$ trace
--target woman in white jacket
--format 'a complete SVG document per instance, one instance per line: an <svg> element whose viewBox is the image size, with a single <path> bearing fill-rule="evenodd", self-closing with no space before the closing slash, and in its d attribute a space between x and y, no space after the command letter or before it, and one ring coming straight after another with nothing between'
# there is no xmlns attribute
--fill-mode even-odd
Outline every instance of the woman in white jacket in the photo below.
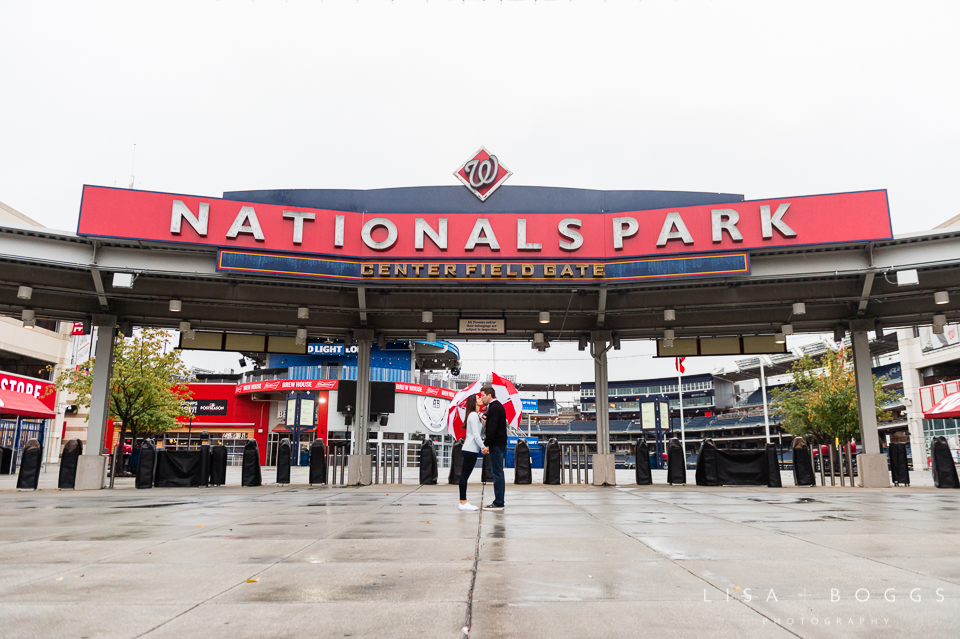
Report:
<svg viewBox="0 0 960 639"><path fill-rule="evenodd" d="M467 502L467 484L471 473L475 466L479 454L484 445L481 435L481 422L477 407L477 398L474 394L467 398L466 405L466 434L462 448L463 460L459 486L460 486L460 511L475 511L479 508Z"/></svg>

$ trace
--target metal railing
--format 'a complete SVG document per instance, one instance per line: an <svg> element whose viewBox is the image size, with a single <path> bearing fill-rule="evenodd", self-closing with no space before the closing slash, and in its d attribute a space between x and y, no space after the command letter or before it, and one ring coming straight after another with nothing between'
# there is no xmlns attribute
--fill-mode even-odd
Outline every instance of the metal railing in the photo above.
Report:
<svg viewBox="0 0 960 639"><path fill-rule="evenodd" d="M561 483L576 484L584 483L589 484L589 469L591 462L588 453L588 446L596 442L559 442L561 449ZM567 478L564 482L564 475L566 472ZM581 479L581 469L582 471L582 482Z"/></svg>
<svg viewBox="0 0 960 639"><path fill-rule="evenodd" d="M855 479L858 475L856 465L849 446L846 447L846 451L839 450L835 445L830 444L826 456L822 452L822 446L818 455L813 455L814 447L810 446L811 454L811 459L815 473L819 472L821 482L821 486L826 486L828 476L831 486L836 486L838 479L840 487L845 487L848 480L850 488L855 485Z"/></svg>
<svg viewBox="0 0 960 639"><path fill-rule="evenodd" d="M350 442L346 440L332 440L328 442L327 461L328 472L330 473L330 485L346 485L347 475L347 466L350 449ZM340 474L338 483L337 478L338 469Z"/></svg>
<svg viewBox="0 0 960 639"><path fill-rule="evenodd" d="M403 483L402 470L404 463L404 444L399 442L383 442L377 444L374 450L373 460L374 474L373 483ZM382 470L382 482L381 479L381 468ZM390 479L388 480L388 471Z"/></svg>

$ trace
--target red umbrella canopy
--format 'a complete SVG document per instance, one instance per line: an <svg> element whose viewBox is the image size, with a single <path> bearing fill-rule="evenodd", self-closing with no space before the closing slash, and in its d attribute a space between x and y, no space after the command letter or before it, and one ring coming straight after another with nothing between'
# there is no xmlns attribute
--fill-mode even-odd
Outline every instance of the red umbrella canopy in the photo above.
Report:
<svg viewBox="0 0 960 639"><path fill-rule="evenodd" d="M960 391L946 396L931 409L923 414L925 419L941 419L960 418Z"/></svg>

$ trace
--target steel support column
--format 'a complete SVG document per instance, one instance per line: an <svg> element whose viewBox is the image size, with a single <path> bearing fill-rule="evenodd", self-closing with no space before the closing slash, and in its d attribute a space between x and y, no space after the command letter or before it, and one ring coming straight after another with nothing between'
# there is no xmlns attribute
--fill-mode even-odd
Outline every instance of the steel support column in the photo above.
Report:
<svg viewBox="0 0 960 639"><path fill-rule="evenodd" d="M610 448L608 377L607 352L608 348L605 340L593 343L595 370L597 449L597 454L610 454Z"/></svg>
<svg viewBox="0 0 960 639"><path fill-rule="evenodd" d="M93 374L86 445L84 449L84 455L100 455L108 450L110 442L104 442L106 425L109 415L110 383L112 377L113 359L113 351L117 330L117 317L110 315L94 316L94 323L97 329L97 340L95 354L96 359Z"/></svg>
<svg viewBox="0 0 960 639"><path fill-rule="evenodd" d="M371 347L374 336L372 329L357 329L354 334L358 348L356 397L357 405L355 410L356 418L353 429L354 439L354 446L353 451L348 460L348 485L369 485L372 480L372 457L367 452L367 441L369 437L370 399L370 375Z"/></svg>
<svg viewBox="0 0 960 639"><path fill-rule="evenodd" d="M76 490L104 488L104 483L107 458L103 456L106 425L109 415L110 385L112 377L114 343L117 331L117 317L112 315L95 315L92 320L97 329L97 338L89 414L86 445L78 463L76 484Z"/></svg>
<svg viewBox="0 0 960 639"><path fill-rule="evenodd" d="M597 452L593 456L593 485L616 485L615 466L615 457L611 453L609 419L609 403L607 351L611 348L609 331L597 331L592 336L591 352L594 358L595 365Z"/></svg>
<svg viewBox="0 0 960 639"><path fill-rule="evenodd" d="M861 487L874 488L890 487L887 459L880 451L876 414L876 403L867 330L872 327L872 321L851 321L851 333L861 439L864 453L858 455L858 471Z"/></svg>
<svg viewBox="0 0 960 639"><path fill-rule="evenodd" d="M876 414L876 408L870 352L867 331L855 330L851 332L853 348L853 354L860 429L863 448L863 452L870 454L880 453Z"/></svg>
<svg viewBox="0 0 960 639"><path fill-rule="evenodd" d="M357 391L356 395L357 401L356 411L357 419L354 425L355 443L354 454L366 454L366 444L369 434L370 373L371 351L371 340L358 340L357 371Z"/></svg>

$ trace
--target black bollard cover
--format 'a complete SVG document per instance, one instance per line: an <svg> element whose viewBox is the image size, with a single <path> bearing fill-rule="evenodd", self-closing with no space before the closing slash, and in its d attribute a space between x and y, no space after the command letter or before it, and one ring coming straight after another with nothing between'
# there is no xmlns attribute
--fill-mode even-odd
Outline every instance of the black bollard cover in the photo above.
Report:
<svg viewBox="0 0 960 639"><path fill-rule="evenodd" d="M158 450L156 457L156 469L154 475L154 487L197 487L201 486L202 456L202 451L190 450L177 451L171 450Z"/></svg>
<svg viewBox="0 0 960 639"><path fill-rule="evenodd" d="M462 472L463 458L463 453L462 449L463 445L463 439L458 439L453 446L451 454L451 461L448 478L448 484L459 484L460 476Z"/></svg>
<svg viewBox="0 0 960 639"><path fill-rule="evenodd" d="M251 439L245 443L242 461L242 478L241 485L245 487L254 487L262 485L261 467L257 442Z"/></svg>
<svg viewBox="0 0 960 639"><path fill-rule="evenodd" d="M13 470L12 466L13 462L13 449L9 447L0 447L0 474L12 474Z"/></svg>
<svg viewBox="0 0 960 639"><path fill-rule="evenodd" d="M562 469L561 448L556 438L551 438L546 444L544 452L544 484L549 485L560 485L562 481Z"/></svg>
<svg viewBox="0 0 960 639"><path fill-rule="evenodd" d="M153 488L156 467L157 453L155 442L149 439L142 442L140 449L139 463L135 483L137 489Z"/></svg>
<svg viewBox="0 0 960 639"><path fill-rule="evenodd" d="M481 465L482 465L481 472L481 483L492 483L493 479L490 459L490 455L483 455Z"/></svg>
<svg viewBox="0 0 960 639"><path fill-rule="evenodd" d="M718 486L717 452L715 443L709 437L703 440L699 450L695 473L696 485L701 486Z"/></svg>
<svg viewBox="0 0 960 639"><path fill-rule="evenodd" d="M309 482L311 485L327 483L327 463L325 446L322 438L318 438L311 444L309 456Z"/></svg>
<svg viewBox="0 0 960 639"><path fill-rule="evenodd" d="M931 455L932 471L935 487L940 488L960 488L960 481L947 440L944 436L939 436L934 438L931 446Z"/></svg>
<svg viewBox="0 0 960 639"><path fill-rule="evenodd" d="M420 485L436 485L438 482L438 468L436 452L432 440L425 440L421 446L420 451Z"/></svg>
<svg viewBox="0 0 960 639"><path fill-rule="evenodd" d="M805 439L798 437L793 440L791 447L792 451L792 460L794 481L796 486L815 486L815 477L809 445Z"/></svg>
<svg viewBox="0 0 960 639"><path fill-rule="evenodd" d="M905 443L900 443L894 442L889 444L889 460L892 480L895 485L899 485L910 486L910 481L907 460L907 452Z"/></svg>
<svg viewBox="0 0 960 639"><path fill-rule="evenodd" d="M532 484L532 461L528 445L526 440L520 439L517 443L514 456L515 460L515 484L522 485L528 485Z"/></svg>
<svg viewBox="0 0 960 639"><path fill-rule="evenodd" d="M21 454L21 462L17 484L17 489L32 490L38 489L39 476L42 460L42 447L37 439L30 439Z"/></svg>
<svg viewBox="0 0 960 639"><path fill-rule="evenodd" d="M288 438L284 438L279 442L278 449L278 453L276 470L277 474L276 479L276 484L290 484L292 452L291 442Z"/></svg>
<svg viewBox="0 0 960 639"><path fill-rule="evenodd" d="M222 445L213 445L210 451L210 476L209 481L211 485L218 486L223 486L226 482L226 473L228 454L226 447Z"/></svg>
<svg viewBox="0 0 960 639"><path fill-rule="evenodd" d="M686 484L686 479L685 456L680 441L676 438L672 438L669 443L668 452L668 483L673 484Z"/></svg>
<svg viewBox="0 0 960 639"><path fill-rule="evenodd" d="M645 439L642 438L637 440L635 448L635 463L636 483L639 485L652 485L652 476L650 463L649 448Z"/></svg>
<svg viewBox="0 0 960 639"><path fill-rule="evenodd" d="M82 441L77 439L67 441L61 454L58 484L58 489L74 489L75 487L77 469L79 457L82 453Z"/></svg>
<svg viewBox="0 0 960 639"><path fill-rule="evenodd" d="M782 488L782 482L777 448L775 444L771 443L767 443L765 447L766 458L768 474L768 487L775 488Z"/></svg>

